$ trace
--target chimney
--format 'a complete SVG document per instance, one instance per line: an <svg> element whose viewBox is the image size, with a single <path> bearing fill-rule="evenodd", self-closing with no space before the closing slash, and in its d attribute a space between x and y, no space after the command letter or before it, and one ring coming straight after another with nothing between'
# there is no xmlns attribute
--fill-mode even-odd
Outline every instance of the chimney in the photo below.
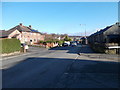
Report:
<svg viewBox="0 0 120 90"><path fill-rule="evenodd" d="M29 24L29 28L32 28L31 24L30 26Z"/></svg>
<svg viewBox="0 0 120 90"><path fill-rule="evenodd" d="M18 24L21 26L22 26L22 23Z"/></svg>
<svg viewBox="0 0 120 90"><path fill-rule="evenodd" d="M116 25L120 25L120 22L116 22Z"/></svg>

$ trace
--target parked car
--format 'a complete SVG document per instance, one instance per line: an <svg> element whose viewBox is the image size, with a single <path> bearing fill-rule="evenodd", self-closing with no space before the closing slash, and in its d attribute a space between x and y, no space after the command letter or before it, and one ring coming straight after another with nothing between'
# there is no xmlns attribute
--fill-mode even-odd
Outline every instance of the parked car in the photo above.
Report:
<svg viewBox="0 0 120 90"><path fill-rule="evenodd" d="M63 43L67 43L69 47L70 44L70 41L66 41Z"/></svg>
<svg viewBox="0 0 120 90"><path fill-rule="evenodd" d="M71 46L77 46L77 43L73 41L72 43L71 41Z"/></svg>
<svg viewBox="0 0 120 90"><path fill-rule="evenodd" d="M24 47L25 45L25 43L21 43L21 47Z"/></svg>
<svg viewBox="0 0 120 90"><path fill-rule="evenodd" d="M79 44L79 41L76 41L77 44Z"/></svg>

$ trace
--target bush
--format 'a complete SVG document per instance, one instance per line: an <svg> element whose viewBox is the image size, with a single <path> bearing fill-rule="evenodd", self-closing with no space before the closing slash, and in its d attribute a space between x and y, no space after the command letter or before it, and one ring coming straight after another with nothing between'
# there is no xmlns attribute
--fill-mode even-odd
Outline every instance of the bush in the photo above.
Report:
<svg viewBox="0 0 120 90"><path fill-rule="evenodd" d="M49 40L44 42L48 43L55 43L59 41L56 40Z"/></svg>
<svg viewBox="0 0 120 90"><path fill-rule="evenodd" d="M53 43L53 41L46 41L46 43Z"/></svg>
<svg viewBox="0 0 120 90"><path fill-rule="evenodd" d="M0 47L2 47L1 52L2 53L11 53L16 51L20 51L21 45L20 46L20 41L17 39L14 38L10 39L4 39L0 40L1 44L0 42Z"/></svg>
<svg viewBox="0 0 120 90"><path fill-rule="evenodd" d="M64 42L65 41L58 41L59 46L61 46Z"/></svg>
<svg viewBox="0 0 120 90"><path fill-rule="evenodd" d="M116 54L116 49L112 49L108 50L105 50L105 53L108 54Z"/></svg>
<svg viewBox="0 0 120 90"><path fill-rule="evenodd" d="M39 41L39 43L43 43L45 41Z"/></svg>
<svg viewBox="0 0 120 90"><path fill-rule="evenodd" d="M65 36L64 41L69 41L69 37L67 36Z"/></svg>

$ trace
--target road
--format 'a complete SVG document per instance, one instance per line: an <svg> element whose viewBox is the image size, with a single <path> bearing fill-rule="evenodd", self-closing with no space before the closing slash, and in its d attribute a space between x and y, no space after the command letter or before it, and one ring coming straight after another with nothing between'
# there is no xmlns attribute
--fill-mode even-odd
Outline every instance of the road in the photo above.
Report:
<svg viewBox="0 0 120 90"><path fill-rule="evenodd" d="M49 49L35 47L31 47L28 53L28 54L13 57L8 59L4 59L3 62L3 74L2 72L3 77L2 84L3 88L117 88L119 87L118 78L119 74L118 72L120 63L119 63L117 59L116 61L100 58L94 58L88 57L91 55L86 56L86 54L88 54L95 55L91 49L87 46L82 47L79 45L76 47L60 47ZM80 53L80 55L77 54Z"/></svg>

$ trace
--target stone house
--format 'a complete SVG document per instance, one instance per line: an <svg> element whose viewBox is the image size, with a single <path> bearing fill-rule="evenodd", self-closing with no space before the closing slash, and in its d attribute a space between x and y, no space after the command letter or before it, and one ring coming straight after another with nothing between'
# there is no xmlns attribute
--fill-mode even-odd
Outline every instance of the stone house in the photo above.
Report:
<svg viewBox="0 0 120 90"><path fill-rule="evenodd" d="M109 28L113 27L111 26L107 26L106 28L102 29L101 30L96 32L96 33L93 34L88 37L89 43L105 43L107 38L106 39L106 35L103 33L108 30L109 30Z"/></svg>
<svg viewBox="0 0 120 90"><path fill-rule="evenodd" d="M89 44L96 45L94 44L99 44L101 46L105 46L106 48L106 50L107 48L109 52L109 47L111 47L120 46L120 24L118 21L117 23L110 26L105 27L107 28L102 29L99 31L98 31L95 33L89 36L88 39ZM114 53L120 53L120 49L118 48L114 48Z"/></svg>
<svg viewBox="0 0 120 90"><path fill-rule="evenodd" d="M0 38L15 38L19 39L21 43L26 43L30 45L35 43L39 43L40 40L44 41L45 36L43 35L38 31L32 28L30 24L29 27L25 26L21 23L20 24L14 27L7 31L3 30L0 31L2 34L1 33Z"/></svg>

